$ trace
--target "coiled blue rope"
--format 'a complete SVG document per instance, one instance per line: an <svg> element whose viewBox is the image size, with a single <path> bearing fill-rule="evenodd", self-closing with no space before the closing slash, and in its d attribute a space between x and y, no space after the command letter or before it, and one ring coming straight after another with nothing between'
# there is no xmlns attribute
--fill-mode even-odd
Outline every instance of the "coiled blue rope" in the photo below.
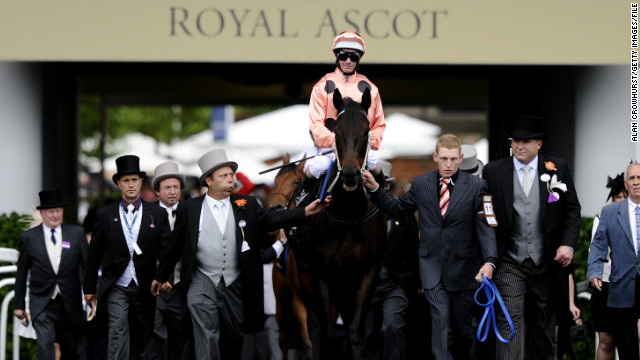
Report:
<svg viewBox="0 0 640 360"><path fill-rule="evenodd" d="M512 320L495 284L483 275L482 276L482 283L474 295L475 302L480 306L486 308L478 327L476 337L479 341L484 342L488 335L490 329L492 326L497 338L504 343L508 343L515 337L515 328ZM498 303L504 313L510 328L511 334L508 340L501 336L496 320L496 315L494 307L495 300L498 300ZM482 303L478 301L478 295L483 288L487 298L487 303Z"/></svg>

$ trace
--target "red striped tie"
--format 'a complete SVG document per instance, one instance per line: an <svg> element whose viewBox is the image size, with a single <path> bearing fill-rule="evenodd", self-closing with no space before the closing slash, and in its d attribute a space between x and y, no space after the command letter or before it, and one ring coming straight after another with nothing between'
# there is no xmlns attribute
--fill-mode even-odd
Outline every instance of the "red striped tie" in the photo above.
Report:
<svg viewBox="0 0 640 360"><path fill-rule="evenodd" d="M451 180L443 178L441 181L440 199L439 203L441 215L444 217L446 213L449 204L450 196L448 186Z"/></svg>

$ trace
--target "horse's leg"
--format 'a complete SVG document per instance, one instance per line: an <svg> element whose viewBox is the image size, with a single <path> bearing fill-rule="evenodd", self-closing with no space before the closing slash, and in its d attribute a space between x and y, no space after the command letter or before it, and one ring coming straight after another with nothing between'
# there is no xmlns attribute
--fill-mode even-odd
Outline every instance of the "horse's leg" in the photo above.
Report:
<svg viewBox="0 0 640 360"><path fill-rule="evenodd" d="M282 354L282 359L287 360L288 358L288 353L290 334L288 328L289 320L292 316L290 309L289 311L290 299L289 299L291 291L284 274L274 266L272 273L272 279L274 292L276 300L276 320L278 324L279 332L279 343Z"/></svg>
<svg viewBox="0 0 640 360"><path fill-rule="evenodd" d="M379 271L377 266L365 274L359 287L356 293L356 299L353 317L349 329L349 337L351 342L351 346L353 354L353 360L359 360L362 354L364 343L364 338L363 317L373 293L376 278Z"/></svg>
<svg viewBox="0 0 640 360"><path fill-rule="evenodd" d="M333 335L333 328L330 322L331 316L331 304L329 298L329 292L326 280L322 279L316 279L313 284L315 297L310 304L308 315L309 333L312 341L313 359L320 360L330 359L333 352L333 345L332 341Z"/></svg>
<svg viewBox="0 0 640 360"><path fill-rule="evenodd" d="M293 313L297 321L302 341L302 349L305 360L312 358L312 343L309 336L307 320L307 310L301 296L300 283L294 252L292 251L289 256L288 263L288 274L291 291Z"/></svg>

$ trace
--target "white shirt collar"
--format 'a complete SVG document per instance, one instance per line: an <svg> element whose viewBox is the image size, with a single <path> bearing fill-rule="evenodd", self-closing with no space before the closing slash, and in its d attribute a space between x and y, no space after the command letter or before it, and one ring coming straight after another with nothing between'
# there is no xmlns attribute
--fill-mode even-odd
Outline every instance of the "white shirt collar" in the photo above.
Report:
<svg viewBox="0 0 640 360"><path fill-rule="evenodd" d="M165 204L160 201L158 201L158 203L162 208L166 209L168 208ZM172 211L174 211L174 213L177 209L179 202L176 203L176 204L172 206Z"/></svg>
<svg viewBox="0 0 640 360"><path fill-rule="evenodd" d="M527 165L532 169L536 170L537 172L538 159L538 155L536 155L534 159L530 162L528 164L524 164L519 161L515 156L513 156L513 160L515 168L516 171L520 171L525 165Z"/></svg>
<svg viewBox="0 0 640 360"><path fill-rule="evenodd" d="M42 224L44 232L50 234L52 229L50 228L43 222ZM56 233L60 233L61 229L61 225L60 225L55 228L54 229Z"/></svg>
<svg viewBox="0 0 640 360"><path fill-rule="evenodd" d="M230 197L227 197L221 200L217 200L213 198L207 193L206 195L205 193L205 200L210 208L213 208L218 201L223 202L227 207L227 209L230 209Z"/></svg>
<svg viewBox="0 0 640 360"><path fill-rule="evenodd" d="M629 207L630 208L630 212L635 212L635 208L638 206L640 206L640 204L637 204L632 201L631 198L627 198Z"/></svg>

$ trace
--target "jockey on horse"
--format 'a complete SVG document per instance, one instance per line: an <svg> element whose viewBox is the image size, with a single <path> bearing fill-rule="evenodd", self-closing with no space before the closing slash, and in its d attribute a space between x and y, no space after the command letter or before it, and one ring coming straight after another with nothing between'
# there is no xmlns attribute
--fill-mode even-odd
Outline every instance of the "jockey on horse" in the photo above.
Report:
<svg viewBox="0 0 640 360"><path fill-rule="evenodd" d="M371 149L375 151L369 151L367 168L371 170L376 177L380 177L380 184L384 180L375 150L379 149L386 125L381 101L378 89L366 76L357 73L360 60L365 52L365 43L361 36L353 31L347 31L339 34L334 38L332 50L336 59L336 69L332 72L327 74L314 85L310 100L309 114L312 137L319 153L329 150L333 147L334 139L333 129L338 113L333 104L333 93L337 88L344 97L348 97L357 102L361 101L364 90L369 89L371 93L371 105L367 114L370 126L372 138ZM303 194L311 192L318 182L313 179L320 179L326 173L336 154L330 153L326 155L320 155L308 160L305 169L305 181ZM305 203L310 200L305 199Z"/></svg>

